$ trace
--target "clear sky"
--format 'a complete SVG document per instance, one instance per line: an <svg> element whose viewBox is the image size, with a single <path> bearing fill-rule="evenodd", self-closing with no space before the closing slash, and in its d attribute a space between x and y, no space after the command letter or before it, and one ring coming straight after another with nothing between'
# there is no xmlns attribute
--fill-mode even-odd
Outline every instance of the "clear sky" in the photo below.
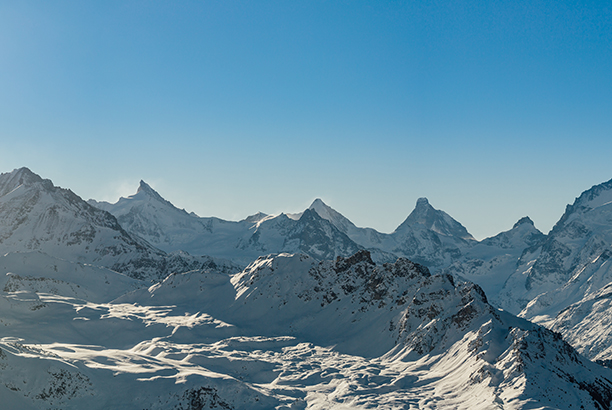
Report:
<svg viewBox="0 0 612 410"><path fill-rule="evenodd" d="M0 1L0 173L24 166L85 198L114 201L135 192L142 178L177 206L199 214L237 220L259 211L270 213L303 211L317 196L358 225L392 232L412 210L418 197L428 197L432 205L456 218L478 239L509 229L520 217L528 215L546 233L580 192L612 178L612 2L602 1L207 1L16 1Z"/></svg>

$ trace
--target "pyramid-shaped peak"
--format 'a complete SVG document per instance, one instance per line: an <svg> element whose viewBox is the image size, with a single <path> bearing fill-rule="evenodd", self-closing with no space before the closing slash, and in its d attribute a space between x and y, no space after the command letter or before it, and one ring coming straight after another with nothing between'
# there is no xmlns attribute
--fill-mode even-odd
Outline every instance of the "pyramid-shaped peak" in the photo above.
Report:
<svg viewBox="0 0 612 410"><path fill-rule="evenodd" d="M429 228L433 222L433 220L437 218L439 213L436 209L431 206L427 198L423 197L417 199L416 205L412 212L409 215L406 220L402 225L406 224L413 226L416 224L426 225Z"/></svg>
<svg viewBox="0 0 612 410"><path fill-rule="evenodd" d="M431 221L427 222L424 220L430 220L442 212L437 210L431 205L426 197L422 197L417 199L415 207L408 217L408 220L412 223L419 223L429 225Z"/></svg>
<svg viewBox="0 0 612 410"><path fill-rule="evenodd" d="M414 209L411 213L409 217L411 220L415 221L418 219L422 219L438 211L431 205L426 197L422 197L417 199L416 204Z"/></svg>
<svg viewBox="0 0 612 410"><path fill-rule="evenodd" d="M524 224L528 224L532 226L535 226L533 221L527 216L525 216L517 221L513 227L513 229L518 227L519 226Z"/></svg>
<svg viewBox="0 0 612 410"><path fill-rule="evenodd" d="M149 185L143 180L141 180L139 186L137 193L142 191L149 192L154 191L152 187Z"/></svg>
<svg viewBox="0 0 612 410"><path fill-rule="evenodd" d="M137 195L142 193L159 200L166 202L166 200L164 199L153 188L143 180L141 180L137 191Z"/></svg>
<svg viewBox="0 0 612 410"><path fill-rule="evenodd" d="M325 218L328 213L333 209L326 204L320 198L316 198L312 203L308 209L314 210L320 214L320 216L321 216Z"/></svg>
<svg viewBox="0 0 612 410"><path fill-rule="evenodd" d="M353 234L359 235L358 228L350 220L334 209L326 204L319 198L316 198L308 209L313 211L319 215L322 218L328 221L340 231L350 237Z"/></svg>
<svg viewBox="0 0 612 410"><path fill-rule="evenodd" d="M316 212L320 216L325 219L329 220L333 220L337 213L337 212L323 202L320 198L316 198L312 203L308 209Z"/></svg>
<svg viewBox="0 0 612 410"><path fill-rule="evenodd" d="M324 219L313 209L309 208L304 211L301 215L299 219L301 221L315 220ZM280 215L285 215L284 213Z"/></svg>
<svg viewBox="0 0 612 410"><path fill-rule="evenodd" d="M316 198L308 209L315 211L320 217L329 221L335 226L343 232L346 233L349 228L355 226L349 220L337 211L323 202L320 198Z"/></svg>
<svg viewBox="0 0 612 410"><path fill-rule="evenodd" d="M417 199L416 205L417 209L419 207L429 206L430 208L431 206L427 198L425 197L421 197Z"/></svg>
<svg viewBox="0 0 612 410"><path fill-rule="evenodd" d="M312 203L310 207L311 208L322 206L327 206L320 198L316 198Z"/></svg>
<svg viewBox="0 0 612 410"><path fill-rule="evenodd" d="M472 236L459 222L455 220L449 215L443 211L435 209L429 202L427 198L422 197L417 200L415 208L401 225L396 229L395 233L399 233L408 230L419 229L423 228L431 230L439 234L447 236L452 236L468 240L474 240Z"/></svg>

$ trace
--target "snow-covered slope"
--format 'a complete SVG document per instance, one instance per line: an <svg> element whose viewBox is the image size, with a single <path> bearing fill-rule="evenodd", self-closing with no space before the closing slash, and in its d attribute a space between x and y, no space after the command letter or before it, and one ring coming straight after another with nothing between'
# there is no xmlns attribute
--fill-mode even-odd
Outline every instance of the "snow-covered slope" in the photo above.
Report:
<svg viewBox="0 0 612 410"><path fill-rule="evenodd" d="M568 205L564 214L541 244L526 249L519 261L515 272L511 275L500 293L498 305L521 316L546 325L560 332L582 352L591 358L610 359L612 340L605 326L611 312L606 308L607 288L612 281L612 273L608 259L612 253L612 180L583 192L572 205Z"/></svg>
<svg viewBox="0 0 612 410"><path fill-rule="evenodd" d="M542 324L562 334L565 339L580 352L593 360L607 361L609 366L612 358L612 283L608 282L597 291L591 292L585 296L579 301L568 306L553 317L540 317ZM578 298L585 292L577 292Z"/></svg>
<svg viewBox="0 0 612 410"><path fill-rule="evenodd" d="M574 291L588 282L596 273L603 260L599 260L600 256L612 247L612 180L585 191L572 205L568 205L565 213L553 228L541 245L527 250L519 262L519 267L509 280L502 292L500 306L516 313L526 308L523 316L532 317L539 315L555 315L570 304L579 300L587 293L599 290L597 286L583 287L582 295L577 295L573 290L563 296L557 292L570 286ZM598 280L599 285L605 284L608 278ZM550 292L557 293L553 298Z"/></svg>
<svg viewBox="0 0 612 410"><path fill-rule="evenodd" d="M89 203L112 213L127 231L168 252L182 250L194 255L210 255L230 259L245 266L259 256L271 253L288 252L302 252L319 259L332 258L349 255L361 248L347 236L315 212L307 211L297 215L282 214L271 216L259 213L238 222L228 221L212 217L204 218L177 208L164 199L142 180L137 193L127 198L121 198L116 204L112 204L90 200Z"/></svg>
<svg viewBox="0 0 612 410"><path fill-rule="evenodd" d="M267 338L287 333L298 340L322 346L333 346L336 351L356 357L380 357L390 369L401 361L404 380L422 380L426 389L446 393L441 397L428 399L408 387L410 383L401 383L408 391L394 388L369 404L379 406L386 400L397 404L412 394L415 405L431 401L442 407L485 408L501 404L508 408L539 408L542 404L561 409L568 405L580 406L591 401L588 391L592 386L609 386L607 372L582 358L556 334L491 307L480 289L471 283L457 283L448 275L431 276L426 268L404 259L381 266L375 265L365 250L351 257L331 261L317 262L306 256L288 255L261 258L227 283L216 282L224 291L214 291L230 303L215 301L200 306L225 322L232 323L251 336L262 331ZM196 289L192 281L211 281L192 275L177 275L149 289L149 298L165 304L175 288ZM426 382L414 372L420 366L427 368L432 381ZM141 296L125 301L147 303L142 299L144 291L137 291ZM359 402L345 393L340 395L345 401ZM610 393L607 387L603 391L605 408ZM577 374L588 377L589 382L577 382Z"/></svg>
<svg viewBox="0 0 612 410"><path fill-rule="evenodd" d="M483 289L493 304L497 305L498 295L506 283L510 275L514 273L517 268L520 257L526 249L536 247L544 241L545 235L539 231L528 217L523 217L515 224L512 229L481 241L468 250L455 262L447 268L443 272L478 283Z"/></svg>
<svg viewBox="0 0 612 410"><path fill-rule="evenodd" d="M427 269L404 259L383 266L375 265L367 252L362 251L350 257L321 262L305 255L279 255L260 258L239 274L230 276L211 269L173 275L148 289L137 290L110 303L92 303L57 294L5 290L0 301L0 400L11 399L17 409L137 409L209 409L452 408L463 409L610 408L612 371L583 359L555 333L492 308L476 284L455 282L449 275L430 275Z"/></svg>
<svg viewBox="0 0 612 410"><path fill-rule="evenodd" d="M8 253L0 257L0 288L5 292L14 293L19 292L42 293L60 295L97 303L109 302L131 290L147 286L146 283L123 275L105 268L62 260L40 252L18 252Z"/></svg>
<svg viewBox="0 0 612 410"><path fill-rule="evenodd" d="M71 191L54 186L50 180L43 179L26 168L22 168L0 175L0 253L39 251L69 261L99 265L140 278L159 279L176 270L183 271L184 266L191 270L208 261L179 254L169 255L139 238L132 236L124 230L110 213L91 206Z"/></svg>

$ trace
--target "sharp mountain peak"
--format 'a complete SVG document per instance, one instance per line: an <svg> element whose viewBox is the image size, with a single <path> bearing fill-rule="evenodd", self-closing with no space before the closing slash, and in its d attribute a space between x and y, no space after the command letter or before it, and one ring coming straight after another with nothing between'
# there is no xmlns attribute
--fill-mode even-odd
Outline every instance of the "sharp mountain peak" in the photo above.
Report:
<svg viewBox="0 0 612 410"><path fill-rule="evenodd" d="M321 199L320 198L316 198L308 208L309 210L313 210L318 213L321 217L325 218L327 216L332 216L329 214L338 212L329 206Z"/></svg>
<svg viewBox="0 0 612 410"><path fill-rule="evenodd" d="M317 207L323 206L328 207L328 205L324 203L324 201L320 198L316 198L312 203L309 208L311 209Z"/></svg>
<svg viewBox="0 0 612 410"><path fill-rule="evenodd" d="M137 190L136 195L141 194L143 194L149 197L157 200L161 202L170 204L174 207L171 203L162 197L159 193L143 180L141 180L139 184L139 186Z"/></svg>
<svg viewBox="0 0 612 410"><path fill-rule="evenodd" d="M417 198L416 206L403 223L396 229L395 233L414 229L420 226L446 236L454 236L468 240L475 240L465 227L445 212L434 208L425 197Z"/></svg>
<svg viewBox="0 0 612 410"><path fill-rule="evenodd" d="M535 226L533 221L527 216L520 218L515 224L514 223L513 229L518 227L523 224L528 224L534 226Z"/></svg>
<svg viewBox="0 0 612 410"><path fill-rule="evenodd" d="M418 197L416 204L416 208L423 207L431 207L431 206L427 198L425 197L420 197L419 199Z"/></svg>
<svg viewBox="0 0 612 410"><path fill-rule="evenodd" d="M145 190L145 191L149 190L153 190L152 187L143 180L140 180L138 191Z"/></svg>

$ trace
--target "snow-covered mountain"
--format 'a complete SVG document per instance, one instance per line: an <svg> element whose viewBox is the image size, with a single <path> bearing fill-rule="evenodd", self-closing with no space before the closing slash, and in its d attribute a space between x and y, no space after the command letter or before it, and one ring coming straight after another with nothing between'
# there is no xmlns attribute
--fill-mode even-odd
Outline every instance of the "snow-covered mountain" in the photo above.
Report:
<svg viewBox="0 0 612 410"><path fill-rule="evenodd" d="M611 183L601 184L581 196L547 237L525 217L510 230L478 243L462 225L421 198L408 218L390 235L359 227L318 199L303 213L271 216L260 213L237 222L199 217L173 206L142 181L138 193L115 204L84 202L71 191L59 188L24 168L0 177L0 403L13 409L187 409L470 408L610 408L612 397L612 371L580 356L560 335L491 306L480 287L457 277L478 279L500 305L511 294L519 304L526 300L522 313L564 333L587 356L606 360L612 350L608 332L610 291L609 264ZM189 255L182 250L239 260L244 269L224 259ZM420 261L443 273L433 275ZM154 285L137 278L163 279Z"/></svg>
<svg viewBox="0 0 612 410"><path fill-rule="evenodd" d="M568 205L566 212L547 236L539 231L528 217L520 219L512 229L479 242L474 241L463 227L447 215L433 209L425 199L420 199L414 211L391 236L405 231L405 250L397 249L397 238L356 227L338 213L318 200L312 206L321 215L343 229L354 241L367 248L378 247L388 252L422 262L435 270L479 283L494 305L534 321L562 333L570 343L591 359L612 360L612 331L607 331L611 316L609 286L612 282L609 258L612 254L612 180L584 192L572 205ZM446 240L451 246L439 246Z"/></svg>
<svg viewBox="0 0 612 410"><path fill-rule="evenodd" d="M546 236L536 228L530 218L524 216L510 230L502 232L495 236L482 240L465 252L461 258L443 270L443 272L478 283L483 289L494 305L498 305L498 296L510 276L516 271L519 259L525 250L538 246L545 240Z"/></svg>
<svg viewBox="0 0 612 410"><path fill-rule="evenodd" d="M582 358L555 333L492 308L477 285L453 280L450 275L431 275L425 267L403 259L387 265L375 265L366 250L349 257L323 262L302 254L261 257L236 276L210 269L172 275L148 289L137 289L113 301L96 303L56 293L7 288L0 299L0 400L16 409L209 409L450 408L465 409L592 408L609 409L612 398L612 371ZM5 265L13 269L20 261L7 259ZM66 282L74 282L67 273Z"/></svg>
<svg viewBox="0 0 612 410"><path fill-rule="evenodd" d="M460 223L441 210L437 210L431 206L426 198L419 198L415 208L406 219L391 235L397 245L392 252L428 266L435 271L447 266L460 257L466 251L477 242Z"/></svg>
<svg viewBox="0 0 612 410"><path fill-rule="evenodd" d="M114 215L122 226L129 232L168 252L182 250L194 255L209 255L229 259L244 266L260 256L272 253L287 252L293 253L300 252L319 259L325 259L350 255L361 248L346 235L317 213L308 210L298 215L281 214L273 216L259 213L237 222L211 217L201 217L177 208L163 198L142 180L136 194L120 200L114 204L90 200L89 203Z"/></svg>
<svg viewBox="0 0 612 410"><path fill-rule="evenodd" d="M371 251L376 252L376 250L387 250L394 247L394 243L390 237L371 228L361 228L356 226L347 218L326 204L320 198L316 198L308 209L315 211L318 215L332 223L337 229L344 233L356 243Z"/></svg>
<svg viewBox="0 0 612 410"><path fill-rule="evenodd" d="M424 264L435 270L446 267L477 242L462 225L444 212L433 208L425 198L420 198L415 208L405 221L391 234L381 233L371 228L360 228L320 199L316 199L306 211L296 214L283 214L272 216L259 213L237 222L211 217L201 217L177 208L162 197L142 180L136 194L120 200L114 204L89 200L90 204L112 213L127 231L146 240L155 246L168 252L182 250L195 255L203 254L226 258L246 266L249 262L261 255L284 252L302 252L319 259L323 259L349 255L362 248L370 251L374 260L378 262L391 262L400 257L406 257Z"/></svg>
<svg viewBox="0 0 612 410"><path fill-rule="evenodd" d="M252 224L230 222L215 218L201 218L196 215L177 208L163 198L145 182L141 181L137 193L126 198L120 198L118 202L114 204L89 200L88 203L113 214L124 229L139 236L155 246L167 252L181 250L194 254L205 254L204 247L210 247L211 244L204 243L203 238L214 231L220 231L218 248L235 248L235 243L228 244L223 242L224 237L230 236L231 239L249 228Z"/></svg>
<svg viewBox="0 0 612 410"><path fill-rule="evenodd" d="M183 271L198 268L201 264L210 262L210 258L197 258L182 254L169 255L137 237L132 236L122 228L113 215L88 204L70 190L57 187L49 180L43 179L26 168L21 168L9 173L0 174L0 253L39 251L69 261L99 265L124 273L134 277L159 279L174 271Z"/></svg>
<svg viewBox="0 0 612 410"><path fill-rule="evenodd" d="M502 307L517 313L526 308L525 313L532 317L541 314L553 315L569 305L567 297L557 296L551 299L542 294L556 291L569 286L576 288L577 284L591 283L600 266L606 259L599 259L605 252L609 252L612 245L612 180L603 184L595 186L581 194L572 205L568 205L564 214L547 236L545 241L539 246L528 249L519 262L519 267L510 279L503 292ZM600 286L588 286L580 297L572 291L566 296L579 297L571 302L577 302L586 293L599 290Z"/></svg>
<svg viewBox="0 0 612 410"><path fill-rule="evenodd" d="M572 205L568 205L564 214L543 241L525 249L517 263L517 267L507 280L499 295L499 306L521 316L545 325L560 332L575 346L590 358L610 359L612 352L612 339L606 327L611 311L607 309L608 287L612 280L612 273L608 260L612 253L612 180L583 192Z"/></svg>
<svg viewBox="0 0 612 410"><path fill-rule="evenodd" d="M583 192L572 205L568 205L564 214L549 233L544 235L536 229L528 218L521 219L511 230L482 241L464 253L462 257L443 271L475 282L482 286L494 305L561 333L566 340L589 358L606 361L612 359L612 331L608 330L612 313L609 288L612 283L612 274L609 259L612 254L612 181L608 181Z"/></svg>
<svg viewBox="0 0 612 410"><path fill-rule="evenodd" d="M427 266L434 271L443 269L458 259L477 242L462 225L446 213L431 206L426 198L419 198L414 209L402 224L391 234L381 233L371 228L358 228L348 219L319 199L315 200L309 209L315 210L321 217L328 220L341 231L348 235L353 241L372 252L376 261L391 261L399 257L404 257Z"/></svg>

